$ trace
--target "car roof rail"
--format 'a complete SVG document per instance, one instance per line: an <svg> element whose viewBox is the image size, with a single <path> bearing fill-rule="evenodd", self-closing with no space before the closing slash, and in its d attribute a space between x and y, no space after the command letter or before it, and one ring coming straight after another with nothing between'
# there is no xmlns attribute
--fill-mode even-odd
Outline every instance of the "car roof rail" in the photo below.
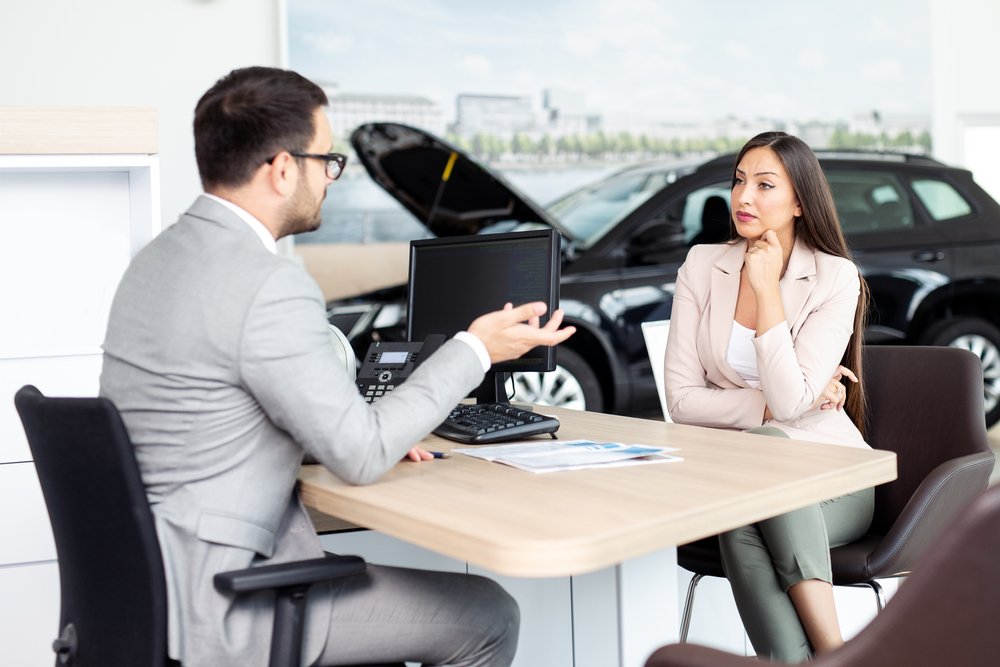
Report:
<svg viewBox="0 0 1000 667"><path fill-rule="evenodd" d="M815 151L818 158L835 160L839 159L852 160L862 159L875 161L896 162L932 166L947 166L941 162L929 156L915 153L888 151L879 151L859 149L820 149Z"/></svg>
<svg viewBox="0 0 1000 667"><path fill-rule="evenodd" d="M903 163L922 166L949 167L946 164L929 156L912 153L867 150L861 149L815 149L815 153L820 160L859 160ZM719 156L702 164L699 169L712 169L717 167L721 164L731 165L736 157L736 153Z"/></svg>

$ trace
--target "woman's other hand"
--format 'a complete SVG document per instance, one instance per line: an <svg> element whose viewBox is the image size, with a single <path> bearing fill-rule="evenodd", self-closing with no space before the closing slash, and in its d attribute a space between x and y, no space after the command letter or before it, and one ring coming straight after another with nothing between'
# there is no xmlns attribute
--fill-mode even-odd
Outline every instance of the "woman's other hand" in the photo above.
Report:
<svg viewBox="0 0 1000 667"><path fill-rule="evenodd" d="M844 404L847 395L846 388L843 383L844 377L857 384L858 379L854 373L843 365L839 366L830 380L826 385L821 395L815 405L819 406L821 410L826 410L833 409L840 410Z"/></svg>

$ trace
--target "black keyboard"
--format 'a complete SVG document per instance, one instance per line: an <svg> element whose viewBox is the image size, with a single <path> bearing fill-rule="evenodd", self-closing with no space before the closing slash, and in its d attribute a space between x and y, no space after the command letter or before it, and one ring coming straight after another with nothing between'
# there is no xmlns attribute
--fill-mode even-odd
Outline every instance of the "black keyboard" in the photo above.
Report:
<svg viewBox="0 0 1000 667"><path fill-rule="evenodd" d="M537 414L528 410L501 403L486 403L484 404L460 404L455 407L443 423L433 431L435 435L468 444L483 444L528 438L536 435L553 433L558 430L560 423L557 418Z"/></svg>

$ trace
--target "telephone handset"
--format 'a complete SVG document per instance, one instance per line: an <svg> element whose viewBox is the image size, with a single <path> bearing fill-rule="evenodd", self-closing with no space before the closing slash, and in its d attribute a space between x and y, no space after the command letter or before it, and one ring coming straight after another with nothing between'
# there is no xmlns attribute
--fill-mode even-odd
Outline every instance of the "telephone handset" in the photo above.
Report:
<svg viewBox="0 0 1000 667"><path fill-rule="evenodd" d="M405 380L420 364L445 342L446 337L439 334L428 335L424 342L394 342L378 341L371 343L362 361L356 381L362 396L370 403L384 396Z"/></svg>

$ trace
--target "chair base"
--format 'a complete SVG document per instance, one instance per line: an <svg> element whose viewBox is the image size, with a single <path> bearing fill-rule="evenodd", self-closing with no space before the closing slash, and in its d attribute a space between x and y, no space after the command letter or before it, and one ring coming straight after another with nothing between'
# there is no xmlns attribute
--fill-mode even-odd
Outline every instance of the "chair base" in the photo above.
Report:
<svg viewBox="0 0 1000 667"><path fill-rule="evenodd" d="M694 600L696 589L704 575L698 574L694 574L690 580L686 596L684 610L683 609L679 638L679 643L687 643Z"/></svg>
<svg viewBox="0 0 1000 667"><path fill-rule="evenodd" d="M682 615L678 643L687 643L695 596L698 585L705 575L701 574L693 574L689 583ZM870 588L876 596L877 613L882 613L886 603L883 589L876 579L852 584L841 584L853 587Z"/></svg>
<svg viewBox="0 0 1000 667"><path fill-rule="evenodd" d="M842 584L853 587L869 588L874 592L876 599L877 613L881 613L885 606L886 602L883 589L877 581L877 579L853 584Z"/></svg>

